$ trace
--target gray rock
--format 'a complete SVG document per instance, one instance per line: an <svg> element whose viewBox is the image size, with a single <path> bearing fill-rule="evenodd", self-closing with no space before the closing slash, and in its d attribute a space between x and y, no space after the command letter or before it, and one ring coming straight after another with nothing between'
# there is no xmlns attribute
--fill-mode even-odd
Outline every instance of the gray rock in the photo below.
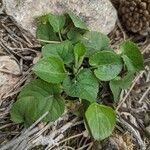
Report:
<svg viewBox="0 0 150 150"><path fill-rule="evenodd" d="M10 91L19 80L20 78L19 76L21 72L20 68L16 61L11 58L12 57L6 56L0 56L0 71L1 69L0 74L0 101L1 103L1 99L4 98L5 98Z"/></svg>
<svg viewBox="0 0 150 150"><path fill-rule="evenodd" d="M60 14L67 12L67 10L73 11L76 15L80 16L87 24L89 26L90 30L98 31L102 32L106 34L110 33L114 27L117 19L117 14L115 9L109 0L3 0L3 4L5 5L6 13L14 18L14 19L20 26L29 31L34 35L35 35L36 25L34 18L41 15L49 13Z"/></svg>

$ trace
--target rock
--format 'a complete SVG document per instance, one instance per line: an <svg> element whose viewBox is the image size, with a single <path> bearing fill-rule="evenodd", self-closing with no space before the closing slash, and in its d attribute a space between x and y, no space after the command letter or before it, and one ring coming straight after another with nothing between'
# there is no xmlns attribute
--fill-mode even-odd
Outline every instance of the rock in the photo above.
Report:
<svg viewBox="0 0 150 150"><path fill-rule="evenodd" d="M8 56L0 56L0 101L4 95L5 97L5 94L9 92L19 80L19 76L21 71L20 70L19 66L16 62L16 61L12 59Z"/></svg>
<svg viewBox="0 0 150 150"><path fill-rule="evenodd" d="M110 33L114 27L117 19L117 13L115 9L109 0L3 0L3 4L5 5L6 13L12 17L20 26L29 31L35 36L36 24L34 18L41 15L49 13L58 14L62 14L68 11L68 10L72 11L82 19L86 22L90 29L91 30L98 31L102 32L106 34Z"/></svg>

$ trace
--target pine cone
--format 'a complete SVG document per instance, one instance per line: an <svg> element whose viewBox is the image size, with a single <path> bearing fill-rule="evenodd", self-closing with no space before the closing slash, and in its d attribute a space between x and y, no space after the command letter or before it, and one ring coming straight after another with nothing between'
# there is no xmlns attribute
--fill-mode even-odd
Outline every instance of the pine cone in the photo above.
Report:
<svg viewBox="0 0 150 150"><path fill-rule="evenodd" d="M147 35L150 30L150 0L121 0L120 2L119 11L122 18L123 23L124 23L128 30L129 30L135 33L139 33L143 35Z"/></svg>
<svg viewBox="0 0 150 150"><path fill-rule="evenodd" d="M120 2L120 0L111 0L112 3L117 10L118 10Z"/></svg>

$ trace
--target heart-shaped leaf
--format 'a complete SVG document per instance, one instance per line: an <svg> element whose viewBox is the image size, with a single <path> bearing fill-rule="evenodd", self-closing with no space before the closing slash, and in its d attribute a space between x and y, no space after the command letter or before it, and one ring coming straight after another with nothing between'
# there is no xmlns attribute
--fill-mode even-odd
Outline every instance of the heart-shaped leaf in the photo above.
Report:
<svg viewBox="0 0 150 150"><path fill-rule="evenodd" d="M52 40L58 40L58 38L54 32L53 33L52 27L48 24L43 24L39 25L36 31L36 36L38 39L50 41L48 40L52 41L50 40L54 41Z"/></svg>
<svg viewBox="0 0 150 150"><path fill-rule="evenodd" d="M89 128L90 132L95 140L99 141L103 140L112 134L113 129L114 130L116 123L116 115L113 109L109 107L102 105L97 104L99 103L94 103L90 105L87 110L85 114L87 124Z"/></svg>
<svg viewBox="0 0 150 150"><path fill-rule="evenodd" d="M122 53L122 57L127 67L128 71L134 72L139 71L144 69L143 57L137 45L134 43L130 41L128 41L124 42L121 46Z"/></svg>
<svg viewBox="0 0 150 150"><path fill-rule="evenodd" d="M120 94L121 93L121 89L119 85L120 85L120 79L121 81L120 77L116 77L116 78L110 81L109 85L112 92L114 101L117 102Z"/></svg>
<svg viewBox="0 0 150 150"><path fill-rule="evenodd" d="M104 50L108 50L110 46L110 42L109 38L105 35L99 32L91 31L88 32L83 35L82 41L84 45L85 45L87 49L87 54L85 55L90 56L96 52Z"/></svg>
<svg viewBox="0 0 150 150"><path fill-rule="evenodd" d="M52 26L54 31L56 32L60 32L60 30L64 27L65 23L65 16L61 15L57 15L49 14L48 17L49 22L51 26Z"/></svg>
<svg viewBox="0 0 150 150"><path fill-rule="evenodd" d="M45 81L49 82L50 83L58 83L62 82L65 78L66 77L66 73L64 68L64 64L63 64L62 60L59 59L54 57L47 57L42 59L37 63L36 63L32 70L33 70L36 75Z"/></svg>
<svg viewBox="0 0 150 150"><path fill-rule="evenodd" d="M116 78L110 81L109 85L112 92L113 93L114 101L118 101L118 98L120 94L122 89L128 89L131 85L134 78L134 74L135 73L131 72L129 73L124 77L123 78L119 77Z"/></svg>
<svg viewBox="0 0 150 150"><path fill-rule="evenodd" d="M45 45L42 49L42 53L44 57L55 57L60 59L66 64L67 64L73 61L74 59L73 50L73 46L71 42L67 40L68 41L65 41L59 44L49 44Z"/></svg>
<svg viewBox="0 0 150 150"><path fill-rule="evenodd" d="M98 81L90 70L86 69L84 69L80 71L75 78L68 77L64 80L63 84L64 90L67 94L68 95L72 97L76 97L87 100L91 102L95 102L97 97L97 95L99 88L99 83Z"/></svg>
<svg viewBox="0 0 150 150"><path fill-rule="evenodd" d="M68 15L69 15L71 19L74 24L74 26L81 29L88 30L88 28L86 24L77 16L71 12L69 12Z"/></svg>
<svg viewBox="0 0 150 150"><path fill-rule="evenodd" d="M49 23L48 22L48 15L41 15L43 16L39 16L35 18L37 21L43 24Z"/></svg>
<svg viewBox="0 0 150 150"><path fill-rule="evenodd" d="M113 79L121 72L122 68L122 62L120 56L119 56L113 52L109 51L100 51L102 52L98 52L91 56L89 61L91 66L94 66L96 69L94 71L95 74L97 78L98 78L103 81L108 81Z"/></svg>
<svg viewBox="0 0 150 150"><path fill-rule="evenodd" d="M85 46L81 43L77 43L74 48L74 53L76 57L80 58L84 56L86 51L86 50Z"/></svg>
<svg viewBox="0 0 150 150"><path fill-rule="evenodd" d="M67 34L68 39L71 41L73 42L71 43L76 43L80 41L82 35L77 31L79 30L71 29Z"/></svg>
<svg viewBox="0 0 150 150"><path fill-rule="evenodd" d="M134 72L128 72L127 75L126 75L121 79L120 84L120 88L124 89L128 89L131 85L133 80L134 80Z"/></svg>
<svg viewBox="0 0 150 150"><path fill-rule="evenodd" d="M60 96L61 92L60 86L55 84L50 84L42 80L38 79L33 81L32 81L24 87L20 94L19 93L18 99L14 104L11 110L11 120L15 122L16 123L22 123L24 122L26 126L29 126L30 125L38 119L44 114L48 111L48 115L42 120L46 122L50 121L54 121L61 116L64 111L64 108L65 106L63 98Z"/></svg>
<svg viewBox="0 0 150 150"><path fill-rule="evenodd" d="M85 53L86 53L86 49L84 45L81 43L77 43L74 48L75 64L75 68L78 69L81 65L83 61Z"/></svg>

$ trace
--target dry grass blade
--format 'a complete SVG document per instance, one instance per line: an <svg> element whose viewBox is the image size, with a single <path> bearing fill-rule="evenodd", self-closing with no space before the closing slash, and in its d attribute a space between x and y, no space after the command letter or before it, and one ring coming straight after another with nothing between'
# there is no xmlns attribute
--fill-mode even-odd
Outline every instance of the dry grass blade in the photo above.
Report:
<svg viewBox="0 0 150 150"><path fill-rule="evenodd" d="M141 77L143 75L144 71L143 71L139 74L141 75L139 75L135 78L131 87L125 96L122 100L119 101L121 101L118 105L116 109L117 113L120 107L121 107L123 103L125 103L126 100L130 94L134 87Z"/></svg>

